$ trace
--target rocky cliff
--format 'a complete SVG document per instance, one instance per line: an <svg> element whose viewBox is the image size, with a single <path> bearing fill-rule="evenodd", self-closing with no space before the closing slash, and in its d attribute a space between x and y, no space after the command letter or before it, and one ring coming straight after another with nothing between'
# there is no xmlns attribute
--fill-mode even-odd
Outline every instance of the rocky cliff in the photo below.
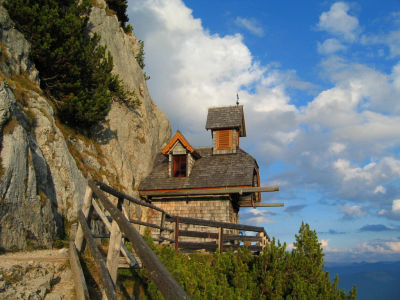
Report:
<svg viewBox="0 0 400 300"><path fill-rule="evenodd" d="M83 136L64 126L57 120L53 106L40 89L38 72L29 58L30 46L21 33L16 30L5 9L0 6L0 143L1 147L0 212L0 249L23 249L31 247L50 247L54 239L63 232L66 224L75 220L77 211L80 207L86 185L85 177L90 176L115 186L130 194L135 194L135 188L151 169L154 156L170 136L171 130L169 122L165 115L153 102L147 89L143 73L135 59L138 49L138 43L134 35L125 33L119 26L116 16L106 14L104 1L97 0L97 6L92 9L90 31L100 33L102 43L106 44L114 59L114 70L124 82L127 88L134 92L141 104L136 110L120 103L113 103L105 122L92 129L90 134ZM141 211L131 207L130 211L140 217Z"/></svg>

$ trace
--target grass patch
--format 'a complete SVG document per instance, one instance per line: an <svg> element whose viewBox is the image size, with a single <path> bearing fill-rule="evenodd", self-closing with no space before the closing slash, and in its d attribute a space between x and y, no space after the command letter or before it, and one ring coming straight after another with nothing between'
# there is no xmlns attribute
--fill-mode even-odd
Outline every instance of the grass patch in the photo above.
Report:
<svg viewBox="0 0 400 300"><path fill-rule="evenodd" d="M7 123L4 128L3 131L3 135L9 134L13 134L14 130L19 124L19 123L14 115Z"/></svg>
<svg viewBox="0 0 400 300"><path fill-rule="evenodd" d="M116 12L114 10L107 8L105 9L106 13L107 16L111 16L116 15Z"/></svg>
<svg viewBox="0 0 400 300"><path fill-rule="evenodd" d="M89 295L90 295L90 299L97 300L95 299L101 300L102 298L100 278L100 276L98 272L93 258L86 254L80 256L80 260L82 268L88 289Z"/></svg>
<svg viewBox="0 0 400 300"><path fill-rule="evenodd" d="M43 208L46 204L48 200L47 197L43 191L41 191L39 192L40 202L41 208Z"/></svg>

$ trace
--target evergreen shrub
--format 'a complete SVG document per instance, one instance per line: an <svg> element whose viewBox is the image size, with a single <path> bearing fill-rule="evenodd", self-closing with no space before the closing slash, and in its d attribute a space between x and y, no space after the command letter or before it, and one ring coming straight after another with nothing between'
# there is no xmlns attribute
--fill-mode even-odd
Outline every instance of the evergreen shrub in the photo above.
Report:
<svg viewBox="0 0 400 300"><path fill-rule="evenodd" d="M191 299L322 299L355 299L357 294L355 285L348 293L338 288L338 276L333 283L329 279L329 274L324 271L323 251L315 231L311 230L308 224L302 223L292 251L287 251L286 244L282 244L274 239L259 255L254 255L246 248L240 249L236 252L231 251L209 254L184 254L166 245L161 246L153 244L151 240L147 237L150 245L162 262L171 273L183 289L187 292ZM145 283L145 293L149 299L163 299L161 293L150 280L145 270L140 270L134 276Z"/></svg>

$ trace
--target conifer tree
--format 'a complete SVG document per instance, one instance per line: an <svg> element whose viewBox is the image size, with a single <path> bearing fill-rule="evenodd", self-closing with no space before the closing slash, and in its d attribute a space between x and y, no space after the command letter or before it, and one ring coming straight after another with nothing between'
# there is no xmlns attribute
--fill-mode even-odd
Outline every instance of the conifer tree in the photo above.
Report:
<svg viewBox="0 0 400 300"><path fill-rule="evenodd" d="M87 32L88 18L91 8L90 0L8 0L3 3L9 13L11 18L15 21L17 29L21 31L31 44L31 56L39 72L42 87L56 104L60 118L69 125L81 128L87 128L104 119L110 109L112 100L130 99L129 93L123 88L117 76L112 74L112 57L105 47L99 46L99 35L89 36Z"/></svg>

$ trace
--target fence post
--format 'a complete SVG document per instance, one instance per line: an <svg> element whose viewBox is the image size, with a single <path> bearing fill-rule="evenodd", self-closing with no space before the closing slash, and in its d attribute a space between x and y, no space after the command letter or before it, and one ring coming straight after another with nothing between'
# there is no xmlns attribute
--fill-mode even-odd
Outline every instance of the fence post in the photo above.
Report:
<svg viewBox="0 0 400 300"><path fill-rule="evenodd" d="M159 235L160 241L159 243L161 244L162 242L162 237L163 229L165 225L165 221L166 215L165 217L165 212L162 212L161 216L160 227Z"/></svg>
<svg viewBox="0 0 400 300"><path fill-rule="evenodd" d="M175 218L175 229L174 233L175 237L175 250L178 250L179 248L179 218L177 215Z"/></svg>
<svg viewBox="0 0 400 300"><path fill-rule="evenodd" d="M219 227L218 230L218 246L220 250L220 252L223 252L224 251L223 247L224 249L224 242L223 238L224 240L223 233L223 227Z"/></svg>
<svg viewBox="0 0 400 300"><path fill-rule="evenodd" d="M92 189L88 186L86 188L83 204L82 207L82 211L87 221L91 210L92 202L92 197L93 193ZM79 223L75 238L75 245L78 252L81 252L83 249L84 233L82 229L82 225Z"/></svg>
<svg viewBox="0 0 400 300"><path fill-rule="evenodd" d="M114 285L116 285L118 268L120 253L121 248L122 234L118 225L114 219L111 225L110 238L106 264L107 267ZM120 211L123 203L123 198L118 198L117 207Z"/></svg>

